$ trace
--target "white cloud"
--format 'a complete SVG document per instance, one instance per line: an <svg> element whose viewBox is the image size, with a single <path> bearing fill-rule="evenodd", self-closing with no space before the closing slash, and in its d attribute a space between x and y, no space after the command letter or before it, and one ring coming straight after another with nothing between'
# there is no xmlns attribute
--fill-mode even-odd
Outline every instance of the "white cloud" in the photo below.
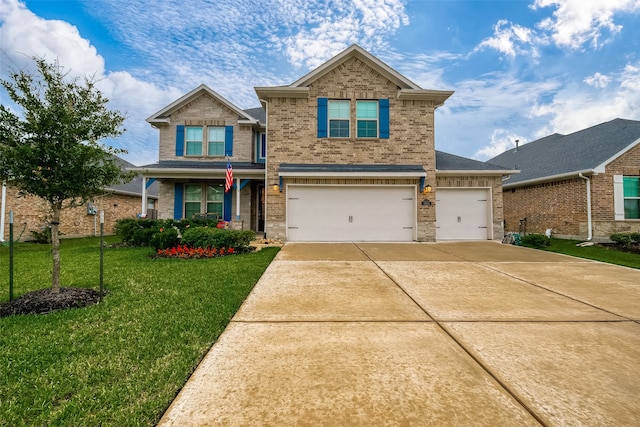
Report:
<svg viewBox="0 0 640 427"><path fill-rule="evenodd" d="M487 47L492 48L507 56L513 58L518 54L523 54L527 53L537 57L539 56L538 52L534 45L536 38L535 33L530 29L510 22L506 20L500 20L494 27L494 35L484 40L478 45L474 51L477 51Z"/></svg>
<svg viewBox="0 0 640 427"><path fill-rule="evenodd" d="M31 58L35 56L44 58L48 61L59 60L61 64L74 75L91 75L104 70L104 59L97 52L96 48L80 36L78 29L64 21L56 20L44 20L35 15L17 0L0 0L0 21L4 23L0 29L0 38L4 52L9 58L9 63L15 68L20 70L33 64ZM7 70L1 70L4 75Z"/></svg>
<svg viewBox="0 0 640 427"><path fill-rule="evenodd" d="M490 137L490 141L489 145L482 148L475 153L475 158L484 159L490 159L510 149L515 149L517 140L518 146L521 146L527 142L525 138L509 130L501 128L494 129Z"/></svg>
<svg viewBox="0 0 640 427"><path fill-rule="evenodd" d="M536 0L532 8L543 8L552 6L556 8L553 14L553 18L547 18L539 23L538 27L544 31L548 31L556 45L573 49L581 48L585 43L590 43L592 47L597 48L606 42L607 35L613 35L621 31L622 26L614 23L614 13L632 13L640 9L640 0Z"/></svg>
<svg viewBox="0 0 640 427"><path fill-rule="evenodd" d="M309 68L315 68L353 43L359 43L366 49L372 50L379 49L386 46L385 39L403 25L408 25L409 19L404 10L404 3L399 0L389 0L382 2L375 0L353 0L349 2L337 0L330 0L323 9L315 9L319 20L310 22L310 28L305 27L284 40L285 52L292 64L298 67L305 66Z"/></svg>
<svg viewBox="0 0 640 427"><path fill-rule="evenodd" d="M71 76L89 77L97 80L97 87L110 100L109 108L120 110L127 117L124 125L127 130L125 135L115 140L104 141L111 145L129 150L129 154L123 157L134 163L150 163L157 160L157 131L153 130L143 119L182 94L174 87L160 88L155 84L137 79L125 71L110 72L105 69L104 59L97 52L96 48L81 36L77 28L63 21L41 19L16 0L0 0L0 37L3 49L3 67L8 65L13 69L34 69L32 57L43 57L48 61L57 60ZM9 70L1 69L2 74L6 75Z"/></svg>
<svg viewBox="0 0 640 427"><path fill-rule="evenodd" d="M607 87L607 85L611 82L611 78L598 72L597 71L594 75L586 77L583 81L587 84L596 88L602 89Z"/></svg>
<svg viewBox="0 0 640 427"><path fill-rule="evenodd" d="M582 91L572 87L565 88L557 93L551 102L538 105L532 110L533 117L545 117L548 121L548 126L542 130L545 134L556 133L568 134L616 118L640 120L640 64L627 64L620 72L611 77L611 82L606 88L600 88L600 90Z"/></svg>

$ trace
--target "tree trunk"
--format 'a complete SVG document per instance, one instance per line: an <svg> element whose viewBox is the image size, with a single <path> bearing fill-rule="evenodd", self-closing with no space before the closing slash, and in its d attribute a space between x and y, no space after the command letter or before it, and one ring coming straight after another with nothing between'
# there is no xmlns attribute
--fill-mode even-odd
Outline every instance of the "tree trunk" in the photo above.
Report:
<svg viewBox="0 0 640 427"><path fill-rule="evenodd" d="M53 214L51 222L51 234L52 256L53 263L52 276L52 291L55 293L60 293L60 246L59 231L60 213L61 207L54 203L53 202L52 207Z"/></svg>

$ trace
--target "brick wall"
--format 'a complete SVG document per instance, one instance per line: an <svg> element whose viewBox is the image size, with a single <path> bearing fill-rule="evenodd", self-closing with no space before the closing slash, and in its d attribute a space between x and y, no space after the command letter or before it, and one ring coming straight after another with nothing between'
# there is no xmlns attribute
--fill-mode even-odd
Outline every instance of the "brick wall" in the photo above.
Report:
<svg viewBox="0 0 640 427"><path fill-rule="evenodd" d="M224 157L188 156L190 157L176 156L175 150L176 138L176 125L213 126L234 126L234 140L232 161L242 161L249 162L253 160L254 134L251 126L245 125L238 125L238 114L230 109L207 93L202 94L183 106L178 110L171 114L169 125L160 126L159 147L159 160L185 160L224 161ZM206 144L203 142L203 152L206 152Z"/></svg>
<svg viewBox="0 0 640 427"><path fill-rule="evenodd" d="M554 235L567 238L586 239L588 235L588 222L586 188L586 181L580 177L560 181L523 187L512 190L505 190L504 197L506 231L518 231L518 220L527 217L527 232L544 233L547 228L552 228ZM640 231L640 220L614 221L614 204L613 175L640 175L640 144L606 166L605 172L591 177L591 192L593 239L597 241L606 241L613 232Z"/></svg>
<svg viewBox="0 0 640 427"><path fill-rule="evenodd" d="M105 214L105 224L104 229L106 234L112 234L117 220L123 218L135 218L137 214L141 212L141 197L115 194L107 194L95 198L93 204L99 215L87 215L87 209L86 205L63 210L61 216L60 230L64 237L70 237L100 235L99 211L104 210ZM22 240L30 240L32 230L41 231L50 217L47 204L40 199L32 196L22 197L17 196L17 190L13 187L7 186L4 239L9 240L9 211L14 210L14 238L18 238L23 229Z"/></svg>
<svg viewBox="0 0 640 427"><path fill-rule="evenodd" d="M582 178L578 178L512 189L504 189L505 232L519 232L519 220L526 218L526 228L528 233L543 233L549 228L553 228L553 234L568 237L586 235L587 225L586 183Z"/></svg>
<svg viewBox="0 0 640 427"><path fill-rule="evenodd" d="M398 101L398 87L359 59L351 57L320 78L309 85L309 97L304 99L288 98L270 98L268 112L269 125L267 138L269 146L267 164L267 188L279 182L279 164L284 163L372 164L422 164L429 176L433 176L435 168L434 127L434 104L430 101ZM355 136L355 101L359 99L375 99L388 98L390 105L390 139L317 138L317 97L325 97L337 99L348 99L352 101L351 122L351 135ZM267 237L283 239L286 235L285 218L286 183L301 182L297 180L285 180L282 193L268 192L266 212L267 222ZM419 204L424 197L420 195L418 202L418 240L435 240L435 208ZM389 180L326 180L318 179L308 183L338 183L361 184L389 183ZM410 184L416 184L418 180L411 180Z"/></svg>

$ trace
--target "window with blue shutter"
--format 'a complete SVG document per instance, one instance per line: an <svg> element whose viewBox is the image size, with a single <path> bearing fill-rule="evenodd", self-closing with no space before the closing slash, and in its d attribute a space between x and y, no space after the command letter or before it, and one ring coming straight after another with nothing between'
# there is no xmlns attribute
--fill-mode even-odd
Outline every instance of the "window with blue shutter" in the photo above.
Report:
<svg viewBox="0 0 640 427"><path fill-rule="evenodd" d="M382 139L387 139L390 137L390 133L389 118L390 118L389 111L389 99L379 99L379 133L380 133L379 137Z"/></svg>
<svg viewBox="0 0 640 427"><path fill-rule="evenodd" d="M178 220L182 219L183 213L183 184L179 183L175 183L174 190L174 220Z"/></svg>
<svg viewBox="0 0 640 427"><path fill-rule="evenodd" d="M176 143L175 145L176 149L175 154L176 152L176 156L183 156L184 154L185 129L185 125L177 125L176 128Z"/></svg>
<svg viewBox="0 0 640 427"><path fill-rule="evenodd" d="M328 107L328 98L317 98L317 138L326 138L328 135Z"/></svg>
<svg viewBox="0 0 640 427"><path fill-rule="evenodd" d="M233 126L225 126L225 156L227 156L231 157L233 154Z"/></svg>

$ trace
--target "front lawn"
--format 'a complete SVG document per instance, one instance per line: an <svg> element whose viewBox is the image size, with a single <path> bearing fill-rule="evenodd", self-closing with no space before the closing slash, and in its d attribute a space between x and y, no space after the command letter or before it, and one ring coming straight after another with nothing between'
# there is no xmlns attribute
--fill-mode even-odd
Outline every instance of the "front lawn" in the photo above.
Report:
<svg viewBox="0 0 640 427"><path fill-rule="evenodd" d="M584 258L640 269L640 254L631 252L627 252L616 249L614 246L606 245L598 245L582 247L575 246L582 241L569 240L552 238L550 246L543 249L549 251Z"/></svg>
<svg viewBox="0 0 640 427"><path fill-rule="evenodd" d="M277 252L277 248L266 248L258 252L211 259L152 259L148 248L114 248L105 249L104 283L108 293L103 302L86 308L66 310L43 315L0 317L0 426L37 425L110 426L154 426L202 358L224 329ZM99 248L97 238L62 241L62 287L99 287ZM14 298L30 291L50 286L51 257L49 246L20 243L15 249ZM0 249L0 303L8 301L8 247Z"/></svg>

